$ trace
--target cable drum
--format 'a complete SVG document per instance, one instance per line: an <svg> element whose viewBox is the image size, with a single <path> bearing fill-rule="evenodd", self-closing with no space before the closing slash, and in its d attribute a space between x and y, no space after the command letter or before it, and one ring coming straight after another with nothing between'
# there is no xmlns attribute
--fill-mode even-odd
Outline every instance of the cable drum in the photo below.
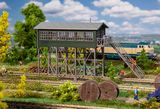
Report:
<svg viewBox="0 0 160 109"><path fill-rule="evenodd" d="M94 101L98 99L100 94L100 90L99 90L97 82L96 82L92 80L89 80L87 81L80 86L79 88L79 92L81 100L86 101Z"/></svg>
<svg viewBox="0 0 160 109"><path fill-rule="evenodd" d="M105 81L101 83L100 82L98 86L99 88L101 93L99 99L104 100L112 100L117 98L119 94L119 89L117 85L113 82L110 80L106 80L108 81Z"/></svg>

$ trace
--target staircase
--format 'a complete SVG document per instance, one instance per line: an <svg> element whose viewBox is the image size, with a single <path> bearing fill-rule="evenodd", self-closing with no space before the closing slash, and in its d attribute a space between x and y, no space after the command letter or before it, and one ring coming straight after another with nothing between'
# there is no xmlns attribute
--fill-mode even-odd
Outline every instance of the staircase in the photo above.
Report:
<svg viewBox="0 0 160 109"><path fill-rule="evenodd" d="M103 39L103 46L106 47L104 46L110 45L112 48L113 46L113 48L118 54L122 59L128 66L132 71L138 78L143 78L144 77L144 73L142 69L137 65L133 65L131 62L130 62L132 58L129 56L125 50L125 49L122 48L119 43L113 41L111 37L107 36L106 35ZM133 67L134 66L134 69Z"/></svg>

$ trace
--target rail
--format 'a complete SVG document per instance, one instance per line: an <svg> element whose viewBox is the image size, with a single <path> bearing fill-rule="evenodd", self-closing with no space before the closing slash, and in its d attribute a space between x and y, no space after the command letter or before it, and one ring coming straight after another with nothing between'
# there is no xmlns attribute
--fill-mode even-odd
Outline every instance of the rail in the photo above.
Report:
<svg viewBox="0 0 160 109"><path fill-rule="evenodd" d="M131 61L132 59L127 53L124 48L121 47L120 43L113 41L113 39L109 36L105 36L102 38L98 38L97 41L97 46L100 47L105 47L109 45L113 48L122 59L128 66L135 75L139 78L143 78L144 77L144 73L142 69L137 65L132 63Z"/></svg>

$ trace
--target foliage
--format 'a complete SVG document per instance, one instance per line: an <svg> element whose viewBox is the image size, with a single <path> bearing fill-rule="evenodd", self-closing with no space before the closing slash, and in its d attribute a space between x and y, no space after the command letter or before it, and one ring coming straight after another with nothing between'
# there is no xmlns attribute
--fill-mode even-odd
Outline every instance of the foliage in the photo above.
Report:
<svg viewBox="0 0 160 109"><path fill-rule="evenodd" d="M140 108L147 109L160 109L160 103L156 101L156 98L152 98L148 101L144 101L139 103L139 102L134 103L134 105L140 105L142 107Z"/></svg>
<svg viewBox="0 0 160 109"><path fill-rule="evenodd" d="M21 77L20 83L18 84L17 91L15 96L18 97L24 97L26 92L26 87L25 89L26 85L26 76L23 74Z"/></svg>
<svg viewBox="0 0 160 109"><path fill-rule="evenodd" d="M154 46L154 51L155 53L160 54L160 46L158 45L156 46Z"/></svg>
<svg viewBox="0 0 160 109"><path fill-rule="evenodd" d="M0 80L0 109L7 109L8 106L7 105L5 102L2 102L3 96L2 90L4 89L4 85Z"/></svg>
<svg viewBox="0 0 160 109"><path fill-rule="evenodd" d="M24 97L25 98L43 98L45 96L43 95L45 94L36 92L30 91L26 91L26 93Z"/></svg>
<svg viewBox="0 0 160 109"><path fill-rule="evenodd" d="M107 76L111 79L113 80L116 76L117 75L116 68L114 67L112 63L110 63L110 65L108 67Z"/></svg>
<svg viewBox="0 0 160 109"><path fill-rule="evenodd" d="M26 48L28 49L34 47L36 47L36 32L33 28L38 24L41 22L45 21L45 17L42 11L37 5L33 4L29 4L27 7L23 8L21 12L24 16L25 20L24 22L20 21L16 22L15 27L15 31L14 35L15 37L15 41L18 42L19 46L23 46L26 50Z"/></svg>
<svg viewBox="0 0 160 109"><path fill-rule="evenodd" d="M87 102L87 103L83 101L72 101L64 102L63 104L72 105L87 106L91 106L93 107L94 105L95 109L98 105L99 109L101 107L102 109L104 108L108 108L106 107L110 108L123 109L139 109L139 106L134 106L131 104L125 103L125 101L121 100L98 100L94 102ZM50 104L54 105L52 104L61 104L63 103L62 102L56 99L42 98L7 98L4 100L9 101L20 102L37 103ZM81 108L80 106L79 108Z"/></svg>
<svg viewBox="0 0 160 109"><path fill-rule="evenodd" d="M4 61L4 60L6 56L7 51L9 47L9 43L11 36L7 31L9 25L8 20L8 12L4 11L3 11L2 15L0 17L0 61Z"/></svg>
<svg viewBox="0 0 160 109"><path fill-rule="evenodd" d="M56 90L56 87L52 86L54 85L47 84L43 84L40 82L34 82L26 84L26 89L29 90L39 91L43 91L52 92Z"/></svg>
<svg viewBox="0 0 160 109"><path fill-rule="evenodd" d="M132 98L134 97L134 93L133 90L120 90L119 97L123 97ZM145 98L148 94L149 93L151 92L147 91L144 91L146 90L140 91L139 89L139 95L137 95L141 98Z"/></svg>
<svg viewBox="0 0 160 109"><path fill-rule="evenodd" d="M94 80L99 83L105 80L103 79L105 78L99 77L94 76L93 78L92 76L92 80Z"/></svg>
<svg viewBox="0 0 160 109"><path fill-rule="evenodd" d="M10 48L6 55L6 57L5 62L9 62L11 64L16 64L20 61L25 59L27 56L26 51L24 49L17 46L12 46L14 47Z"/></svg>
<svg viewBox="0 0 160 109"><path fill-rule="evenodd" d="M41 55L40 54L41 62L42 66L46 67L47 65L47 60L48 62L47 58L48 50L47 48L42 48L42 52L43 51Z"/></svg>
<svg viewBox="0 0 160 109"><path fill-rule="evenodd" d="M118 84L122 84L123 83L122 79L118 78L114 78L114 80L113 81Z"/></svg>
<svg viewBox="0 0 160 109"><path fill-rule="evenodd" d="M32 61L36 60L37 55L37 51L36 48L33 47L28 49L27 48L26 53L27 55L26 60Z"/></svg>
<svg viewBox="0 0 160 109"><path fill-rule="evenodd" d="M8 50L8 53L7 51L5 62L7 62L11 64L11 65L16 64L18 64L19 61L32 61L36 60L36 49L32 47L33 48L25 49L23 47L19 47L15 45L16 46L14 46Z"/></svg>
<svg viewBox="0 0 160 109"><path fill-rule="evenodd" d="M3 84L0 80L0 91L1 91L5 88L4 83Z"/></svg>
<svg viewBox="0 0 160 109"><path fill-rule="evenodd" d="M21 10L21 13L24 15L25 21L20 21L16 22L15 27L14 26L15 31L13 35L14 35L14 39L18 46L15 46L11 48L7 54L7 59L5 61L10 63L12 64L16 64L20 61L32 61L36 60L37 53L36 50L36 32L33 28L38 24L41 22L45 21L45 17L42 11L39 7L34 4L29 4L29 5Z"/></svg>
<svg viewBox="0 0 160 109"><path fill-rule="evenodd" d="M4 102L0 102L0 109L7 109L8 107L7 103Z"/></svg>
<svg viewBox="0 0 160 109"><path fill-rule="evenodd" d="M74 85L69 81L67 82L66 82L58 87L57 90L56 90L52 93L52 97L57 99L63 102L68 101L75 101L79 100L79 96L78 91L76 86Z"/></svg>
<svg viewBox="0 0 160 109"><path fill-rule="evenodd" d="M160 67L156 67L155 71L154 69L154 74L160 74Z"/></svg>
<svg viewBox="0 0 160 109"><path fill-rule="evenodd" d="M152 66L153 62L152 61L148 59L147 55L144 49L141 51L140 57L139 55L136 59L137 61L137 63L141 68L146 69L150 68Z"/></svg>

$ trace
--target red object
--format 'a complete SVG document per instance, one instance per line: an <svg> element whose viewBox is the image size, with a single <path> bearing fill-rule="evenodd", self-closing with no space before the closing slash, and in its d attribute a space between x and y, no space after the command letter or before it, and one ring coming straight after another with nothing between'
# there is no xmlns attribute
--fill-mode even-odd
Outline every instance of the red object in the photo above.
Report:
<svg viewBox="0 0 160 109"><path fill-rule="evenodd" d="M121 70L120 73L120 75L124 75L125 71L124 73L124 70Z"/></svg>

